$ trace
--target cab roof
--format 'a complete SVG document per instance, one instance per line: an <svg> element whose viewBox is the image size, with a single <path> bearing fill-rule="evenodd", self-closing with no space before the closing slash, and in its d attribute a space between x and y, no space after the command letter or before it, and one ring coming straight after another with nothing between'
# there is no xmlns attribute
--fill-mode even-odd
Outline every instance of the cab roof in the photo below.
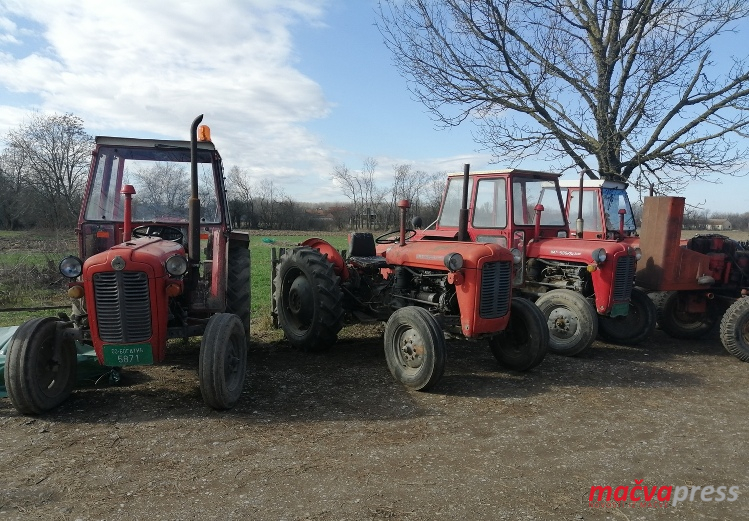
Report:
<svg viewBox="0 0 749 521"><path fill-rule="evenodd" d="M190 149L190 141L178 140L165 140L149 139L131 138L104 136L96 136L95 141L96 145L131 147L152 148L171 148ZM197 141L198 149L216 151L214 143L207 141Z"/></svg>
<svg viewBox="0 0 749 521"><path fill-rule="evenodd" d="M583 184L584 188L613 188L626 189L628 185L624 182L606 179L584 179ZM580 183L579 179L577 180L567 179L563 180L559 180L560 187L567 188L579 188Z"/></svg>
<svg viewBox="0 0 749 521"><path fill-rule="evenodd" d="M518 169L511 168L509 169L502 169L478 171L473 171L468 174L471 176L475 176L495 174L509 175L510 174L516 174L541 177L546 178L559 178L561 174L549 172ZM465 174L462 172L455 172L448 174L448 177L461 177Z"/></svg>

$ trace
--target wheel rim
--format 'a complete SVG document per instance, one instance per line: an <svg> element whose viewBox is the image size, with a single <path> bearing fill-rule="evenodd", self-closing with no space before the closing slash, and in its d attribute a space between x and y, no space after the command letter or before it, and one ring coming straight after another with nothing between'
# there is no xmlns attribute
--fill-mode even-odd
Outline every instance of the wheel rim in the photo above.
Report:
<svg viewBox="0 0 749 521"><path fill-rule="evenodd" d="M288 322L296 329L300 331L304 331L308 329L312 322L314 314L314 298L312 292L312 287L306 276L300 270L292 270L286 276L284 280L283 294L287 296L284 307L286 317Z"/></svg>
<svg viewBox="0 0 749 521"><path fill-rule="evenodd" d="M393 347L397 360L406 373L413 374L417 372L424 363L426 352L424 340L418 331L406 325L401 325L397 330L395 334L395 341Z"/></svg>
<svg viewBox="0 0 749 521"><path fill-rule="evenodd" d="M570 310L566 308L555 308L550 313L547 320L547 324L551 335L557 339L565 341L574 340L578 333L580 326L579 321L579 317Z"/></svg>
<svg viewBox="0 0 749 521"><path fill-rule="evenodd" d="M230 390L236 389L242 379L240 351L244 346L240 345L241 343L236 337L232 337L229 348L226 354L224 368L224 374L227 387Z"/></svg>
<svg viewBox="0 0 749 521"><path fill-rule="evenodd" d="M42 343L38 351L38 355L36 363L36 380L42 393L49 397L56 397L67 384L65 369L60 361L61 352L56 352L54 337Z"/></svg>

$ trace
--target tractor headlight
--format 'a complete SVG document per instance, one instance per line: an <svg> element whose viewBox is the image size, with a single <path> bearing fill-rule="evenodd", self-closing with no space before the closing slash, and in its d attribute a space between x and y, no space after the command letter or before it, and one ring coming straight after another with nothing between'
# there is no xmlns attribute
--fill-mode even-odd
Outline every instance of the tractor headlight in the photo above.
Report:
<svg viewBox="0 0 749 521"><path fill-rule="evenodd" d="M637 261L639 261L642 257L642 252L640 248L638 247L639 248L635 248L635 256Z"/></svg>
<svg viewBox="0 0 749 521"><path fill-rule="evenodd" d="M521 251L517 248L512 248L511 251L513 259L513 264L518 264L522 262L523 256Z"/></svg>
<svg viewBox="0 0 749 521"><path fill-rule="evenodd" d="M460 270L463 266L464 260L461 254L454 252L446 255L444 259L444 265L449 271L454 272Z"/></svg>
<svg viewBox="0 0 749 521"><path fill-rule="evenodd" d="M173 255L166 260L165 264L165 268L167 272L171 275L176 277L184 275L186 273L188 266L187 260L183 256L179 255Z"/></svg>
<svg viewBox="0 0 749 521"><path fill-rule="evenodd" d="M603 248L599 248L599 249L594 250L591 255L594 262L598 263L602 263L606 260L607 256L606 252Z"/></svg>
<svg viewBox="0 0 749 521"><path fill-rule="evenodd" d="M82 266L83 262L78 257L70 256L65 258L60 262L59 267L59 271L63 276L67 278L74 279L81 275L82 271Z"/></svg>

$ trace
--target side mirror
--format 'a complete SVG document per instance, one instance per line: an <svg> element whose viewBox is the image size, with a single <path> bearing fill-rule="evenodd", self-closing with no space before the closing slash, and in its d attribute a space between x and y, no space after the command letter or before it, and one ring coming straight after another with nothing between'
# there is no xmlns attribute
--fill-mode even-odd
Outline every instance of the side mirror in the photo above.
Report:
<svg viewBox="0 0 749 521"><path fill-rule="evenodd" d="M414 216L411 221L412 225L414 229L421 229L423 224L422 218L419 216Z"/></svg>

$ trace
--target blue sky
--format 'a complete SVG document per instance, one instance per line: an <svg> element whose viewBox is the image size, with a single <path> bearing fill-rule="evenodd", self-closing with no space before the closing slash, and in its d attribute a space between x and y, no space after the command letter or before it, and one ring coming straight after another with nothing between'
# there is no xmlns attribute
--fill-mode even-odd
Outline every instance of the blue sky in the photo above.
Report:
<svg viewBox="0 0 749 521"><path fill-rule="evenodd" d="M90 134L185 139L191 120L202 112L228 168L235 165L247 171L257 183L271 181L297 200L315 202L345 199L329 178L336 164L345 163L350 169L360 169L366 157L375 157L382 185L388 185L394 165L407 163L427 172L459 171L467 161L475 170L490 168L490 156L473 141L471 124L449 129L438 129L422 105L412 99L375 26L375 0L214 0L207 2L124 0L0 0L0 135L21 124L30 111L69 112L82 117ZM722 185L696 183L685 192L688 204L704 203L711 210L749 212L743 198L747 178L725 178ZM532 169L552 168L538 161L520 165Z"/></svg>

